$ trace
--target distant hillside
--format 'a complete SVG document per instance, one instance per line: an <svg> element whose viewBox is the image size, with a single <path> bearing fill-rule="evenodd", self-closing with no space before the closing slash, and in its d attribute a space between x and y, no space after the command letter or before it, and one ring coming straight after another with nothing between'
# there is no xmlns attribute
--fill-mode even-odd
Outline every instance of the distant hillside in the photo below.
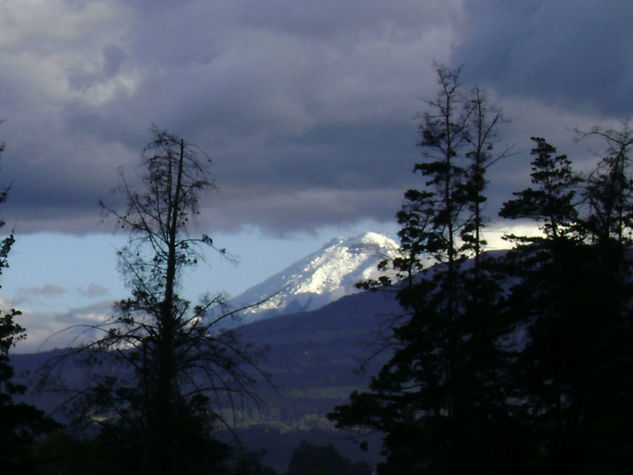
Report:
<svg viewBox="0 0 633 475"><path fill-rule="evenodd" d="M294 447L303 439L316 444L333 443L341 453L350 458L375 463L379 457L379 443L373 444L369 453L362 452L344 434L333 430L325 415L337 405L345 402L352 390L366 387L369 380L385 360L386 353L372 362L367 373L358 373L359 364L375 350L376 331L386 320L401 312L392 292L364 292L344 297L317 310L270 318L246 325L236 330L245 342L269 347L261 369L271 375L276 388L260 383L257 390L265 405L259 409L251 405L238 415L238 433L249 450L266 450L265 462L284 470ZM56 352L12 355L12 360L17 374L25 376L27 371L33 371ZM29 396L29 401L51 411L62 398L44 394ZM63 372L63 376L79 381L82 374L81 368L71 364Z"/></svg>
<svg viewBox="0 0 633 475"><path fill-rule="evenodd" d="M266 368L276 374L279 382L285 385L298 386L319 384L330 385L341 383L349 383L361 360L371 352L371 348L376 342L376 332L379 326L387 320L402 311L391 292L364 292L344 297L317 310L275 317L245 325L236 330L245 341L267 345L269 349L265 364Z"/></svg>
<svg viewBox="0 0 633 475"><path fill-rule="evenodd" d="M395 300L394 292L381 292L364 292L344 297L317 310L270 318L246 325L237 330L243 340L259 345L265 345L269 348L262 368L271 375L278 390L262 385L259 392L265 404L261 410L249 410L241 422L238 432L250 450L265 450L265 462L280 469L285 467L294 447L303 439L311 443L325 445L331 443L344 455L354 460L365 460L373 465L379 461L380 441L376 435L368 453L361 451L347 434L336 431L325 417L335 406L347 402L351 390L366 388L371 376L376 373L390 354L383 352L370 362L366 372L359 373L358 368L378 347L378 329L403 311Z"/></svg>

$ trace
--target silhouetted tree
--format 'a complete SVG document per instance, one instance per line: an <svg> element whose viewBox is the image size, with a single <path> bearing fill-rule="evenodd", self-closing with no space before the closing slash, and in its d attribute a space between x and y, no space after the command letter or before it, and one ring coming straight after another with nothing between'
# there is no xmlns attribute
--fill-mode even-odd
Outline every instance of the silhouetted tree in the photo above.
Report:
<svg viewBox="0 0 633 475"><path fill-rule="evenodd" d="M633 180L631 176L633 140L633 131L626 120L619 129L595 127L587 132L576 131L580 139L598 138L601 142L603 153L595 169L587 178L584 194L589 206L589 214L584 223L586 229L590 234L594 242L610 242L626 243L630 241L633 228Z"/></svg>
<svg viewBox="0 0 633 475"><path fill-rule="evenodd" d="M579 216L576 206L575 197L578 191L580 176L574 173L571 166L571 162L566 155L556 155L556 148L546 142L545 138L537 137L531 137L536 146L530 152L534 156L531 166L531 180L535 188L530 187L520 192L513 193L516 198L504 203L499 216L510 219L530 219L541 224L544 237L529 237L525 239L518 239L519 242L536 242L548 239L555 241L562 238L569 237L577 227ZM508 236L512 240L517 236Z"/></svg>
<svg viewBox="0 0 633 475"><path fill-rule="evenodd" d="M565 374L565 360L574 349L566 344L565 333L573 323L570 281L577 283L572 273L579 271L576 260L579 256L581 241L576 234L578 215L574 201L580 179L573 171L567 155L558 155L556 149L542 138L532 137L535 145L531 151L533 155L531 177L532 186L514 194L515 198L504 203L499 215L511 219L529 219L539 223L543 236L518 236L512 235L505 237L515 242L518 246L507 254L506 265L509 281L514 282L506 302L506 313L525 334L522 340L516 334L516 358L512 373L515 377L513 400L527 418L540 451L560 455L561 451L552 447L564 441L564 434L556 433L563 425L568 398L568 378L574 377L569 373ZM545 470L544 457L537 456L537 468ZM571 454L565 453L562 460Z"/></svg>
<svg viewBox="0 0 633 475"><path fill-rule="evenodd" d="M514 434L509 438L509 422L501 380L504 360L501 350L495 343L501 333L496 308L500 291L494 271L480 258L484 243L482 238L485 171L495 158L491 154L495 128L502 118L500 112L489 104L480 90L466 95L459 82L459 72L437 67L439 91L436 97L428 101L420 128L423 160L413 168L424 177L424 188L406 191L404 207L398 214L402 256L391 263L406 278L398 296L401 305L411 313L409 319L393 326L394 355L372 380L368 392L352 392L349 405L337 407L330 417L341 427L366 427L386 433L382 449L388 460L378 468L381 473L506 473L515 460L508 457ZM475 255L475 268L465 268L466 258ZM428 263L433 264L432 270L422 275Z"/></svg>
<svg viewBox="0 0 633 475"><path fill-rule="evenodd" d="M207 298L196 306L178 295L180 278L185 268L196 264L201 257L200 246L215 248L210 236L192 237L188 231L188 222L198 214L200 195L213 188L208 169L210 161L198 148L167 132L153 129L153 140L144 148L142 156L143 172L134 187L123 176L118 191L127 201L125 209L101 203L106 214L114 217L118 226L130 234L128 245L119 251L119 265L133 296L116 303L114 318L93 328L103 333L80 349L96 370L92 386L84 393L82 418L101 425L100 438L102 443L130 455L130 464L136 464L142 473L207 473L218 469L218 463L229 454L227 447L209 437L209 431L224 419L215 402L229 408L246 396L257 398L252 390L259 352L238 340L235 334L220 327L220 322L233 314L217 312L216 307L222 304L221 298Z"/></svg>
<svg viewBox="0 0 633 475"><path fill-rule="evenodd" d="M633 446L624 428L633 424L633 380L630 376L630 369L633 365L633 282L631 278L633 233L633 190L632 163L633 131L625 120L618 129L595 127L587 133L581 133L581 138L598 138L600 153L598 164L585 180L583 192L586 208L580 224L588 250L583 256L576 272L583 276L582 285L577 285L573 297L576 304L573 335L578 348L570 365L577 367L578 375L572 398L578 407L576 417L578 430L571 436L583 453L581 471L588 473L626 473L633 470Z"/></svg>
<svg viewBox="0 0 633 475"><path fill-rule="evenodd" d="M632 386L626 370L633 362L630 319L633 290L629 276L631 263L628 257L625 218L626 201L623 191L627 179L620 174L623 158L602 160L585 181L572 171L570 160L541 138L532 138L536 143L532 165L532 187L515 194L516 198L504 204L500 215L515 219L531 219L540 223L543 236L510 236L520 245L508 255L509 280L515 283L509 293L506 312L525 334L512 371L516 375L513 402L519 406L532 432L534 470L540 473L625 473L633 467L632 451L627 436L620 436L622 428L631 423ZM589 205L582 209L580 205L584 196Z"/></svg>
<svg viewBox="0 0 633 475"><path fill-rule="evenodd" d="M478 273L482 249L487 243L481 234L486 223L484 208L487 198L484 192L487 185L486 173L489 167L510 154L511 148L498 151L494 150L498 126L505 121L502 111L491 103L485 92L477 87L469 92L465 99L465 107L468 119L467 126L464 136L467 142L466 160L466 179L462 185L463 198L468 208L469 213L460 231L460 236L463 242L462 249L472 251L474 258L475 281Z"/></svg>

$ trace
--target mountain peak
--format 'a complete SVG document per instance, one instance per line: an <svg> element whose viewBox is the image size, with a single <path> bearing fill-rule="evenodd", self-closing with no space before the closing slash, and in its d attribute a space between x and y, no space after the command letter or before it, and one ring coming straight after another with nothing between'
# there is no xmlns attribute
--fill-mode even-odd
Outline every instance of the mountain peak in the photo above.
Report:
<svg viewBox="0 0 633 475"><path fill-rule="evenodd" d="M359 281L375 278L379 275L377 265L381 260L396 256L398 245L387 236L372 231L353 237L339 237L328 242L319 250L294 263L279 273L246 291L232 301L232 305L237 308L260 301L266 301L262 304L245 312L249 321L287 313L314 310L342 297L357 292L355 285Z"/></svg>
<svg viewBox="0 0 633 475"><path fill-rule="evenodd" d="M362 244L375 245L388 248L395 246L397 249L397 244L392 239L385 235L374 232L367 232L365 233L351 237L338 237L333 239L324 245L322 249L341 244L350 246L351 245L357 245Z"/></svg>

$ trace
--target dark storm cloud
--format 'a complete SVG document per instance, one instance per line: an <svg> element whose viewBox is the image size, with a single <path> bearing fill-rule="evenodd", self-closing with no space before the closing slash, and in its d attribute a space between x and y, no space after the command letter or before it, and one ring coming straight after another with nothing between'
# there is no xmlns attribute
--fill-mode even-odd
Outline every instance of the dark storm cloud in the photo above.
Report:
<svg viewBox="0 0 633 475"><path fill-rule="evenodd" d="M282 235L300 230L314 230L326 223L330 225L340 225L355 224L370 217L378 221L393 221L396 208L401 201L402 191L378 188L355 191L311 188L293 192L276 189L268 190L246 188L232 188L221 191L220 195L215 197L214 203L200 219L200 224L211 229L221 229L229 231L236 231L245 223L253 224L275 235Z"/></svg>
<svg viewBox="0 0 633 475"><path fill-rule="evenodd" d="M467 29L454 58L456 63L464 63L469 77L493 86L506 93L535 98L571 109L596 111L607 116L613 115L627 117L633 115L633 51L631 44L633 17L633 2L622 0L599 2L592 0L530 0L518 2L499 0L475 0L464 3L468 16Z"/></svg>
<svg viewBox="0 0 633 475"><path fill-rule="evenodd" d="M88 71L77 68L71 69L68 74L68 82L71 90L85 91L90 88L100 83L105 83L117 75L120 71L127 57L123 49L115 45L109 44L104 47L102 52L103 62L101 68L95 71Z"/></svg>
<svg viewBox="0 0 633 475"><path fill-rule="evenodd" d="M256 223L274 231L279 225L285 230L385 215L383 208L397 206L397 201L385 205L382 200L407 181L394 171L399 168L409 170L414 152L415 126L416 95L434 82L427 74L433 57L447 55L452 38L451 25L460 2L430 1L421 6L407 2L326 2L317 6L285 1L267 2L265 9L260 2L161 2L161 8L148 8L144 2L70 2L58 0L49 7L61 19L59 29L44 22L45 12L35 15L17 3L6 4L4 14L24 19L20 27L9 27L4 44L13 70L0 79L1 100L9 121L0 129L9 144L5 174L15 180L8 214L25 230L50 229L77 231L98 221L97 201L117 182L116 167L123 165L131 173L152 121L207 149L215 163L214 172L223 194L208 201L222 206L210 212L225 229Z"/></svg>
<svg viewBox="0 0 633 475"><path fill-rule="evenodd" d="M241 2L239 13L240 21L254 27L265 27L277 32L282 32L293 35L312 37L328 37L340 35L356 34L360 31L370 31L375 28L389 28L394 35L406 40L407 34L416 36L416 31L429 25L434 25L454 21L456 16L461 16L461 2L434 0L423 2L398 1L388 2L381 0L346 1L334 0L325 0L318 2L291 2L287 0L273 0L266 2Z"/></svg>
<svg viewBox="0 0 633 475"><path fill-rule="evenodd" d="M632 7L594 9L593 2L488 2L383 0L303 2L276 0L123 2L52 0L36 9L28 3L11 0L0 5L0 49L4 62L0 77L0 115L8 119L0 128L0 135L7 143L2 176L15 182L5 214L22 231L52 230L88 232L98 229L98 202L117 181L118 166L132 174L152 123L181 135L210 154L220 193L209 197L201 224L225 231L253 224L276 233L369 219L391 220L403 191L415 181L410 172L417 157L415 115L424 105L418 98L434 93L433 60L465 63L465 75L484 85L494 85L513 112L537 111L541 119L535 126L549 129L565 113L537 103L554 98L565 107L598 105L604 113L618 110L613 90L626 89L630 64L620 28ZM515 121L511 135L540 134L509 113ZM613 79L611 93L600 87ZM590 18L595 12L599 20L590 29Z"/></svg>
<svg viewBox="0 0 633 475"><path fill-rule="evenodd" d="M315 127L300 137L268 140L264 150L253 150L250 155L243 155L241 150L232 151L233 157L224 161L221 156L217 162L217 171L220 188L255 184L258 180L267 185L297 191L322 188L340 190L365 190L369 187L389 187L395 182L402 183L403 171L410 169L417 155L415 148L416 130L412 121L392 122L385 121L381 123ZM230 182L224 177L231 177Z"/></svg>

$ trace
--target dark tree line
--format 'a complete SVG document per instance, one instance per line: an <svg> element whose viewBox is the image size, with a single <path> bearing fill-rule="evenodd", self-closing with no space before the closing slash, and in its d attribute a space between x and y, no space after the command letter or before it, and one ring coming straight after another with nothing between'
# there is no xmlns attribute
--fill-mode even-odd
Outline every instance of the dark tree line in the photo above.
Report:
<svg viewBox="0 0 633 475"><path fill-rule="evenodd" d="M382 474L629 473L633 468L633 446L629 428L633 422L633 338L631 327L631 232L633 228L633 182L630 174L633 133L625 122L620 130L597 128L577 135L584 139L598 138L604 152L593 172L583 175L574 171L570 160L541 137L533 137L531 186L517 193L499 211L503 218L535 221L543 234L536 236L505 236L516 246L499 257L484 253L486 243L482 236L488 167L507 154L496 150L496 130L504 118L479 89L467 90L460 82L459 72L437 67L438 94L429 100L419 128L422 160L413 168L423 179L422 188L408 190L397 217L400 224L401 257L382 264L400 273L398 298L409 317L395 322L391 329L392 356L372 381L368 390L350 394L350 403L338 407L329 416L339 427L377 430L384 433L383 451L387 461L378 468ZM363 287L379 287L392 282L386 277L377 282L364 282Z"/></svg>

